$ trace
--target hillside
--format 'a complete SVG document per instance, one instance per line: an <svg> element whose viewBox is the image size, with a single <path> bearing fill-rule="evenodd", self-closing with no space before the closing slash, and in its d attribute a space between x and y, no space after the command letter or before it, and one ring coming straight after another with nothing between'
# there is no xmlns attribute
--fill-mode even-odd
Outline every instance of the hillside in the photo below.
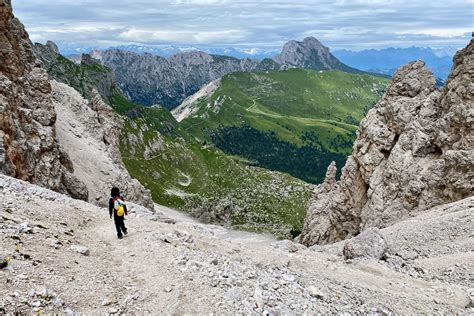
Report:
<svg viewBox="0 0 474 316"><path fill-rule="evenodd" d="M182 129L166 109L158 107L138 108L133 115L134 119L127 122L122 133L120 148L124 162L130 174L151 190L155 202L182 210L205 222L224 224L251 231L270 232L279 237L291 238L301 231L312 186L287 175L249 166L238 159L230 157L214 147L203 145Z"/></svg>
<svg viewBox="0 0 474 316"><path fill-rule="evenodd" d="M242 156L256 164L270 169L283 171L310 182L316 183L322 181L326 167L333 160L344 164L345 157L350 151L358 124L367 112L380 98L388 82L386 79L367 75L351 74L339 71L320 71L297 69L284 71L261 73L236 73L227 75L211 90L173 110L173 114L182 120L180 126L201 141L211 142L229 154Z"/></svg>
<svg viewBox="0 0 474 316"><path fill-rule="evenodd" d="M156 56L146 53L142 55L133 52L110 49L100 53L102 64L112 69L122 89L128 97L136 103L147 106L158 104L162 105L170 109L180 104L182 100L198 91L202 86L230 72L259 70L263 71L276 69L280 67L270 59L262 61L250 59L239 59L227 56L211 55L198 51L194 51L177 54L167 58Z"/></svg>
<svg viewBox="0 0 474 316"><path fill-rule="evenodd" d="M81 56L79 63L75 63L60 54L57 45L53 42L49 41L44 45L36 42L33 48L36 56L41 60L44 68L48 73L51 78L64 83L79 91L84 98L90 98L93 89L97 89L103 98L107 100L119 89L114 75L110 69L102 65L87 54Z"/></svg>

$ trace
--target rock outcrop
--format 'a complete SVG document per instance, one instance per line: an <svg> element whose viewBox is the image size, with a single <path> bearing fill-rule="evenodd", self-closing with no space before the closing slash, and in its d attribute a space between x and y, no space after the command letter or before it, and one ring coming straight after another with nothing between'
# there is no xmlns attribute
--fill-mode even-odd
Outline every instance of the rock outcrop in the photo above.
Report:
<svg viewBox="0 0 474 316"><path fill-rule="evenodd" d="M86 100L74 89L62 83L51 81L53 92L54 105L58 114L57 132L60 145L68 152L74 166L74 174L85 183L89 191L89 202L98 205L105 205L112 186L118 186L126 199L146 207L152 210L154 209L150 191L146 189L135 179L130 176L123 164L119 148L119 139L124 120L113 112L112 108L104 102L96 89L91 92L91 100Z"/></svg>
<svg viewBox="0 0 474 316"><path fill-rule="evenodd" d="M40 59L48 73L51 78L68 85L79 91L84 98L90 99L93 90L96 89L107 103L113 95L121 93L112 70L102 65L99 60L94 59L91 55L87 54L82 55L79 63L77 64L59 54L58 46L49 40L45 45L39 43L35 43L34 48L35 55Z"/></svg>
<svg viewBox="0 0 474 316"><path fill-rule="evenodd" d="M435 206L463 199L473 194L474 178L474 40L467 47L456 54L452 71L442 91L436 88L434 75L424 67L423 61L416 61L400 68L396 73L388 90L378 105L370 111L359 127L357 139L353 147L353 152L343 169L340 181L335 181L335 164L329 167L325 183L317 187L308 213L300 240L305 245L332 243L358 234L369 227L383 228Z"/></svg>
<svg viewBox="0 0 474 316"><path fill-rule="evenodd" d="M331 54L329 48L325 46L314 37L306 37L302 42L293 40L285 44L281 53L273 58L273 60L284 68L293 67L320 70L340 70L348 72L357 73L361 72L344 64Z"/></svg>
<svg viewBox="0 0 474 316"><path fill-rule="evenodd" d="M87 189L82 182L73 175L74 170L68 156L59 146L56 136L56 114L51 97L51 87L46 71L41 68L41 64L35 56L28 35L20 21L14 17L10 0L0 0L0 171L5 174L43 186L63 193L67 193L76 198L87 199L88 195Z"/></svg>

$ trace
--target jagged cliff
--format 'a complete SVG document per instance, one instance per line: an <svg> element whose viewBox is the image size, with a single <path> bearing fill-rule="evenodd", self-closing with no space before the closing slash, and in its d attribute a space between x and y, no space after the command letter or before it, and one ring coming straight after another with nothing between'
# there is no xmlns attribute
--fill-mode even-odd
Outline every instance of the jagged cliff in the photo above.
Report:
<svg viewBox="0 0 474 316"><path fill-rule="evenodd" d="M119 138L123 121L102 99L96 88L112 87L114 83L110 78L111 71L101 72L105 67L86 57L82 63L84 68L90 67L90 73L96 73L100 77L90 77L84 72L79 73L85 75L87 80L85 85L82 77L74 78L74 73L67 73L69 62L64 62L65 58L58 54L56 45L51 42L36 46L36 54L41 56L41 62L35 55L34 49L22 24L13 17L11 2L0 0L0 25L2 29L0 40L1 61L0 66L0 172L79 198L101 205L106 203L110 188L114 185L119 186L127 198L150 209L154 208L150 193L137 180L132 179L123 165L119 149ZM43 66L64 81L84 88L81 92L89 96L91 101L85 99L75 90L65 84L50 80ZM103 93L107 94L107 89L102 89Z"/></svg>
<svg viewBox="0 0 474 316"><path fill-rule="evenodd" d="M0 168L1 172L60 192L67 193L76 198L87 199L88 195L87 189L84 184L73 175L73 168L68 156L59 146L56 136L56 114L51 98L51 87L47 74L35 56L28 35L20 21L14 17L10 0L0 0Z"/></svg>
<svg viewBox="0 0 474 316"><path fill-rule="evenodd" d="M456 54L452 71L443 90L436 89L434 75L424 67L423 61L416 61L400 68L396 73L388 90L379 104L369 112L359 128L352 153L343 169L340 181L335 180L336 167L333 163L328 169L325 182L316 188L300 240L304 244L309 245L335 242L358 234L368 227L386 227L408 217L413 216L434 206L463 199L473 194L474 162L474 40L468 46Z"/></svg>

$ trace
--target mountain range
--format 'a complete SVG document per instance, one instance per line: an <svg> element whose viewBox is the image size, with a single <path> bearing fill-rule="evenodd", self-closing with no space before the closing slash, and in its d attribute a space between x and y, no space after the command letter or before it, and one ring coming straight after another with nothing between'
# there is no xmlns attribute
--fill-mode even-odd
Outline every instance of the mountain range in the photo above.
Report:
<svg viewBox="0 0 474 316"><path fill-rule="evenodd" d="M457 49L436 49L421 47L409 47L407 48L389 48L377 50L374 49L358 51L340 50L334 51L334 55L343 62L355 68L367 71L385 74L392 76L398 67L409 62L419 59L424 61L428 68L432 70L435 76L443 80L447 78L452 66L452 58Z"/></svg>
<svg viewBox="0 0 474 316"><path fill-rule="evenodd" d="M285 44L281 52L272 59L268 58L261 60L246 58L242 59L226 56L214 55L199 51L192 51L176 54L168 58L153 55L149 53L142 54L116 49L112 49L101 52L95 50L93 56L99 59L106 66L112 69L116 75L117 81L125 94L133 101L146 106L159 104L171 109L177 106L187 97L197 92L203 85L220 78L227 73L251 71L263 72L297 67L318 70L340 70L355 73L363 73L344 64L331 54L328 48L312 37L308 37L301 42L297 41L291 41Z"/></svg>
<svg viewBox="0 0 474 316"><path fill-rule="evenodd" d="M371 49L356 51L344 49L335 50L331 53L343 63L351 67L365 71L392 76L397 68L404 64L414 60L420 59L426 62L428 68L432 70L436 77L442 80L446 79L451 67L453 57L458 48L450 46L442 49L438 49L427 47L414 47L398 48L389 47L382 49ZM109 48L132 52L142 55L146 53L167 58L184 52L199 51L214 55L228 56L240 59L247 58L262 60L268 58L273 58L282 52L277 49L244 48L226 47L206 47L186 46L164 45L140 45L133 44L129 45L122 45ZM77 48L65 46L61 48L61 53L68 58L79 60L81 54L93 51L104 51L109 49L85 48Z"/></svg>
<svg viewBox="0 0 474 316"><path fill-rule="evenodd" d="M244 58L251 58L260 60L273 57L281 51L278 49L244 48L230 47L206 47L166 45L143 45L132 44L128 45L120 45L107 48L85 47L80 48L67 46L62 46L60 50L61 54L69 58L76 58L82 54L91 52L92 51L104 51L110 49L117 49L141 54L148 53L167 58L180 53L194 51L199 51L214 55L219 55L233 57L241 59Z"/></svg>

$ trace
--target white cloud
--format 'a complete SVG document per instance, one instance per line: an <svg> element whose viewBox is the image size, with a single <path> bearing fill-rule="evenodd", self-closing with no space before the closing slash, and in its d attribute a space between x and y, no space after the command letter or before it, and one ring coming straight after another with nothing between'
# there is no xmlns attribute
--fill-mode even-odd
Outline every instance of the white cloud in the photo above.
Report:
<svg viewBox="0 0 474 316"><path fill-rule="evenodd" d="M62 45L92 46L103 45L107 43L182 44L215 46L220 45L233 46L248 49L256 47L265 48L278 48L291 39L301 39L307 36L315 36L331 48L356 48L395 46L446 46L451 45L464 46L469 40L467 33L473 29L472 15L474 3L470 0L335 0L146 0L131 2L127 0L18 0L13 2L15 14L23 21L34 40L52 39Z"/></svg>
<svg viewBox="0 0 474 316"><path fill-rule="evenodd" d="M131 29L124 32L120 33L119 37L133 42L149 43L150 42L170 43L191 44L205 44L214 42L225 43L235 43L245 38L245 32L237 30L209 31L163 30L152 31L135 29Z"/></svg>
<svg viewBox="0 0 474 316"><path fill-rule="evenodd" d="M193 5L209 5L224 4L228 1L224 0L175 0L175 4L180 5L180 4Z"/></svg>

